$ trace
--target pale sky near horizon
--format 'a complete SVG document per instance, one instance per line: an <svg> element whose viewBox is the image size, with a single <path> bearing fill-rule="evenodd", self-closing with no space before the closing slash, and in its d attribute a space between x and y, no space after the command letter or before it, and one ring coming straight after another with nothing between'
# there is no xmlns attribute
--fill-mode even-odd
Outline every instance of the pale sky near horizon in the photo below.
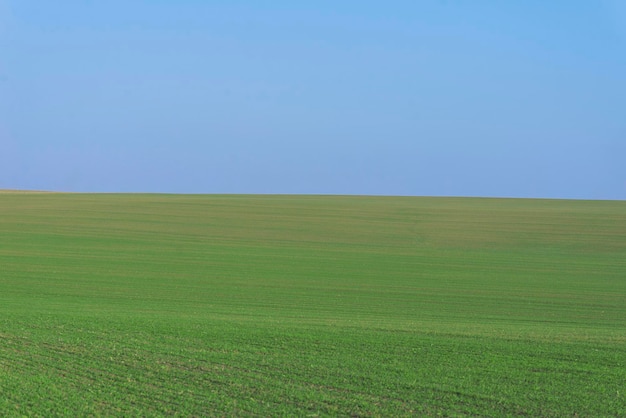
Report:
<svg viewBox="0 0 626 418"><path fill-rule="evenodd" d="M484 1L327 1L91 0L0 0L0 188L106 192L236 193L293 193L626 199L626 1Z"/></svg>

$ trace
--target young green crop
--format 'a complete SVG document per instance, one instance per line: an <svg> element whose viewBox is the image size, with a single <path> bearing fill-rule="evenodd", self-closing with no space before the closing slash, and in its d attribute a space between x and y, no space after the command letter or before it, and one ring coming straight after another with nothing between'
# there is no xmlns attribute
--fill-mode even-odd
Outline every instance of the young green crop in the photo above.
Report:
<svg viewBox="0 0 626 418"><path fill-rule="evenodd" d="M0 414L5 415L211 415L381 416L442 415L621 416L626 410L626 202L393 197L70 194L0 194Z"/></svg>

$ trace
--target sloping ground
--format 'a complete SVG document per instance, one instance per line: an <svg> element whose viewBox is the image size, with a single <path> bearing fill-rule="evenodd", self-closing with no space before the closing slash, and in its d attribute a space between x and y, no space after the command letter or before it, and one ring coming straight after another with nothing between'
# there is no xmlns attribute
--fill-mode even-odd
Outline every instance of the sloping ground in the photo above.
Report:
<svg viewBox="0 0 626 418"><path fill-rule="evenodd" d="M3 194L0 200L0 411L5 415L324 415L390 416L435 415L624 416L626 408L626 202L532 200L313 196L214 196L83 194Z"/></svg>

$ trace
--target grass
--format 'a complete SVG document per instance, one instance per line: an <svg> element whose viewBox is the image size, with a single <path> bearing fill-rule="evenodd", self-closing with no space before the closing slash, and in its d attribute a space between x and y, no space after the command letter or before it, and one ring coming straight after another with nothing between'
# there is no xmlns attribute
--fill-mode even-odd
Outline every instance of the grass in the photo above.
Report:
<svg viewBox="0 0 626 418"><path fill-rule="evenodd" d="M0 414L9 416L146 415L438 416L626 416L626 202L394 197L175 195L2 193L0 199Z"/></svg>

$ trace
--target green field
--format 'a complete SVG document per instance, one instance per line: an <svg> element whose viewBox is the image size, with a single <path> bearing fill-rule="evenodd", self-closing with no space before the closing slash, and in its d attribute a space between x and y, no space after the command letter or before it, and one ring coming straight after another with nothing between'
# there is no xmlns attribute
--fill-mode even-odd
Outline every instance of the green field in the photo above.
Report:
<svg viewBox="0 0 626 418"><path fill-rule="evenodd" d="M504 199L384 197L0 193L0 416L33 416L84 415L283 416L626 416L626 201L577 201Z"/></svg>

